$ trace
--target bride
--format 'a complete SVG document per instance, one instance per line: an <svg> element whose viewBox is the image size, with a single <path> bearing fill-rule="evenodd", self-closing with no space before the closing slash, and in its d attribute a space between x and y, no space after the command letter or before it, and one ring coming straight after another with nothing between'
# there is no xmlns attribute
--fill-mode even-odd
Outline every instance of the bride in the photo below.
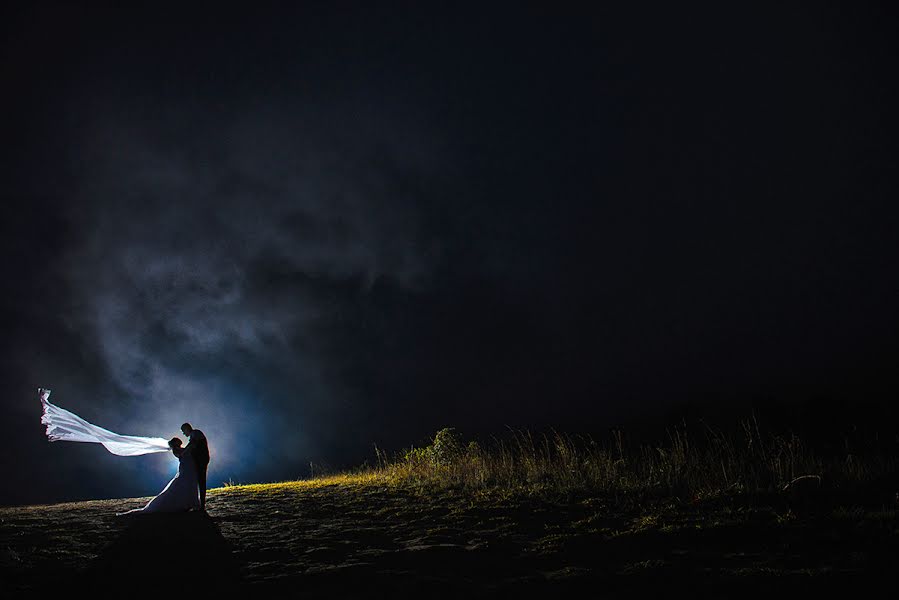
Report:
<svg viewBox="0 0 899 600"><path fill-rule="evenodd" d="M174 512L200 508L200 501L198 483L198 473L192 445L182 449L182 442L177 436L167 442L162 438L122 435L92 424L73 413L49 402L51 390L44 388L38 388L38 393L42 406L41 422L46 426L46 434L51 442L63 441L100 443L111 453L121 456L134 456L171 451L179 460L178 472L163 490L145 506L118 515L139 513Z"/></svg>
<svg viewBox="0 0 899 600"><path fill-rule="evenodd" d="M159 494L148 502L144 507L117 514L119 516L141 513L170 512L186 511L192 509L199 509L200 506L196 465L189 449L182 448L182 442L178 437L174 437L167 443L179 461L178 473L174 477Z"/></svg>

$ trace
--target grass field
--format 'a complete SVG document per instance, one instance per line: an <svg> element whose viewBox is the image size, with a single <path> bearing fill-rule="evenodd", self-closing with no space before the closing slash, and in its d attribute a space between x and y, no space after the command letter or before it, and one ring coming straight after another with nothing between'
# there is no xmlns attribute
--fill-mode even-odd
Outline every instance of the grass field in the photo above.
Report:
<svg viewBox="0 0 899 600"><path fill-rule="evenodd" d="M851 591L892 581L899 554L895 458L891 453L820 457L791 437L764 436L751 427L738 436L710 433L705 440L694 440L684 431L673 430L663 445L630 448L616 435L602 443L556 435L538 436L519 433L483 446L468 443L450 430L441 430L430 444L388 457L378 451L374 467L302 481L230 486L209 491L208 512L116 518L113 513L141 505L147 499L122 499L0 509L0 565L4 590L25 593L74 585L179 593L198 585L207 590L255 589L313 597L391 597L414 593L434 597L540 596L591 591L604 596L654 596L690 590L721 597Z"/></svg>

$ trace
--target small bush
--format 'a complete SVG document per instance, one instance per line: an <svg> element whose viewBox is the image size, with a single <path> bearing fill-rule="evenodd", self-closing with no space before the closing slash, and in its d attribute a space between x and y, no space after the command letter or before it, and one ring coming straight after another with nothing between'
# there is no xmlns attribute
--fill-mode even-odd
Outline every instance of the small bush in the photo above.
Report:
<svg viewBox="0 0 899 600"><path fill-rule="evenodd" d="M463 454L462 440L454 428L445 428L438 431L435 435L432 443L429 448L431 453L432 459L437 466L444 466L452 464L460 459Z"/></svg>

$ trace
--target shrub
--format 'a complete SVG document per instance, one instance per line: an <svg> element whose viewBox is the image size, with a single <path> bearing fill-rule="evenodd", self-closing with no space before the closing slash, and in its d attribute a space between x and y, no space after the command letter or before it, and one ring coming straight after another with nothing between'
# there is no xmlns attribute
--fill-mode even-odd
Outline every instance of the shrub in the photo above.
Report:
<svg viewBox="0 0 899 600"><path fill-rule="evenodd" d="M432 443L429 448L433 462L437 465L444 466L452 464L459 460L463 454L463 448L461 438L454 428L443 428L436 433Z"/></svg>

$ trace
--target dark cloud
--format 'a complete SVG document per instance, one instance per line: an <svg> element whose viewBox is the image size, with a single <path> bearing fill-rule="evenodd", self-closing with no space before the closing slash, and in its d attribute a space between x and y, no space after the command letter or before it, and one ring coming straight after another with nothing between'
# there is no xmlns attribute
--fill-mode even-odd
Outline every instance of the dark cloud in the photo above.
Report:
<svg viewBox="0 0 899 600"><path fill-rule="evenodd" d="M523 7L472 12L419 7L399 12L350 4L210 15L135 8L115 11L48 4L10 14L1 64L12 91L3 99L9 143L3 150L4 249L8 440L22 451L4 458L11 483L0 502L155 492L171 465L162 456L123 461L81 445L64 450L43 440L33 387L51 386L59 403L108 428L136 434L173 436L184 419L204 428L213 444L212 480L261 480L305 475L310 461L349 466L371 457L371 443L398 449L450 424L472 433L495 433L507 425L588 430L699 398L737 409L753 398L891 397L898 388L889 366L896 356L894 194L891 100L897 90L877 70L891 64L890 14L848 21L826 11L735 14L731 9L646 15L606 9L589 12ZM72 484L57 485L59 473L71 474Z"/></svg>

